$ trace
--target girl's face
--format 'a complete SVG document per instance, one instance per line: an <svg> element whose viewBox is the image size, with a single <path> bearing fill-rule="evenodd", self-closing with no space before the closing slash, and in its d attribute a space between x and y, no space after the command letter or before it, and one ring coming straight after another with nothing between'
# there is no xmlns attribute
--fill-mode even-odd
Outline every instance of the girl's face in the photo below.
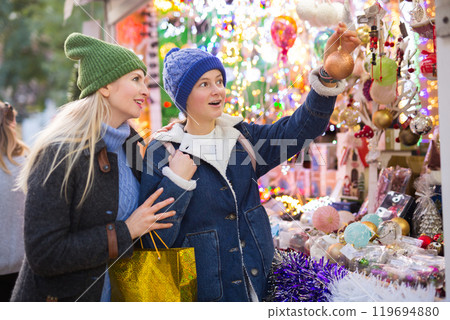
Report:
<svg viewBox="0 0 450 320"><path fill-rule="evenodd" d="M225 88L222 74L219 70L215 69L204 73L194 86L187 100L186 105L187 115L195 121L203 122L206 121L211 121L221 116L225 100Z"/></svg>
<svg viewBox="0 0 450 320"><path fill-rule="evenodd" d="M116 128L126 121L132 118L138 118L144 105L146 99L149 93L147 86L147 81L142 70L138 69L131 72L125 75L103 88L99 89L102 94L109 102L111 109L111 117L109 125Z"/></svg>

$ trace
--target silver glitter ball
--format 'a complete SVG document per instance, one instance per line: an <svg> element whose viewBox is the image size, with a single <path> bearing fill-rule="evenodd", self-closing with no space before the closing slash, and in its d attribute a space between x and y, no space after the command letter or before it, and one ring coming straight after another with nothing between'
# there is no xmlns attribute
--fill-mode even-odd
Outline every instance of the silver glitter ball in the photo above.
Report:
<svg viewBox="0 0 450 320"><path fill-rule="evenodd" d="M411 120L410 124L410 128L412 132L418 135L423 135L428 133L432 130L433 124L431 118L422 114L419 114Z"/></svg>

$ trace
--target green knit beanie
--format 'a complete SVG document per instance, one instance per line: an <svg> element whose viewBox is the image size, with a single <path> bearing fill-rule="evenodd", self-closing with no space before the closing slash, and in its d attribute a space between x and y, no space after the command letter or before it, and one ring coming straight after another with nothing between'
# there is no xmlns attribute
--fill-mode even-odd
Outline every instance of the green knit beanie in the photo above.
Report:
<svg viewBox="0 0 450 320"><path fill-rule="evenodd" d="M77 84L81 91L80 99L85 97L95 92L108 84L113 82L129 72L140 69L146 74L147 68L137 55L130 50L121 46L105 42L95 38L78 33L72 33L66 40L64 45L65 53L68 58L76 61L79 60L79 72Z"/></svg>

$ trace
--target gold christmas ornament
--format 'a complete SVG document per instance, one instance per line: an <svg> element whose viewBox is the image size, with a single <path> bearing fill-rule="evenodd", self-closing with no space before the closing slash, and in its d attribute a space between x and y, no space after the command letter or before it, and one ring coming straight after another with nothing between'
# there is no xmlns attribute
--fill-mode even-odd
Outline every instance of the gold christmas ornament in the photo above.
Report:
<svg viewBox="0 0 450 320"><path fill-rule="evenodd" d="M373 222L367 221L362 221L361 223L365 225L375 233L377 232L377 227Z"/></svg>
<svg viewBox="0 0 450 320"><path fill-rule="evenodd" d="M427 249L433 249L437 250L438 255L441 255L443 251L443 247L441 243L435 242L431 242L427 247Z"/></svg>
<svg viewBox="0 0 450 320"><path fill-rule="evenodd" d="M359 112L357 109L352 106L348 106L343 109L339 114L339 121L341 125L347 128L352 128L358 124Z"/></svg>
<svg viewBox="0 0 450 320"><path fill-rule="evenodd" d="M370 28L368 25L364 25L364 26L359 27L356 29L357 35L362 45L366 45L370 41L370 37L369 32L370 32Z"/></svg>
<svg viewBox="0 0 450 320"><path fill-rule="evenodd" d="M406 236L409 235L410 231L410 226L408 222L404 219L400 217L396 217L390 220L393 221L400 225L402 231L402 235Z"/></svg>
<svg viewBox="0 0 450 320"><path fill-rule="evenodd" d="M345 264L345 257L340 251L345 245L341 243L335 243L331 245L330 245L327 250L327 255L329 259L330 259L332 263L337 263L341 265Z"/></svg>
<svg viewBox="0 0 450 320"><path fill-rule="evenodd" d="M351 75L353 71L354 67L354 61L352 56L347 52L342 50L338 50L330 54L327 58L324 64L324 68L327 73L333 78L339 80L344 79Z"/></svg>
<svg viewBox="0 0 450 320"><path fill-rule="evenodd" d="M340 112L338 107L335 107L333 112L330 118L330 120L329 120L331 124L336 125L339 121L339 114Z"/></svg>
<svg viewBox="0 0 450 320"><path fill-rule="evenodd" d="M380 129L384 129L388 128L392 125L393 119L392 113L389 110L385 109L384 109L376 111L373 115L372 120L375 126Z"/></svg>
<svg viewBox="0 0 450 320"><path fill-rule="evenodd" d="M417 144L418 140L419 142L420 136L416 134L415 134L411 131L409 127L407 129L401 130L399 135L399 139L401 143L407 146L411 146Z"/></svg>

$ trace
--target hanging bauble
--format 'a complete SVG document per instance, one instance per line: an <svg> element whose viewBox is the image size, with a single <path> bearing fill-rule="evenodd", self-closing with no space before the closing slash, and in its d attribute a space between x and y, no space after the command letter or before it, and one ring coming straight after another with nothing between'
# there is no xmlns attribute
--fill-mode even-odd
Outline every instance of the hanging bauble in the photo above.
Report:
<svg viewBox="0 0 450 320"><path fill-rule="evenodd" d="M314 41L314 52L318 58L322 59L323 57L324 52L326 44L329 38L334 32L334 31L330 29L326 29L326 30L318 32L318 33Z"/></svg>
<svg viewBox="0 0 450 320"><path fill-rule="evenodd" d="M378 227L383 221L383 219L379 216L376 214L366 214L361 220L361 222L368 221L373 223L376 225L377 229Z"/></svg>
<svg viewBox="0 0 450 320"><path fill-rule="evenodd" d="M341 250L345 245L341 243L335 243L328 247L327 252L327 256L331 263L337 263L340 265L345 265L346 259L345 255L341 254Z"/></svg>
<svg viewBox="0 0 450 320"><path fill-rule="evenodd" d="M412 132L410 128L409 127L405 129L400 131L399 137L399 141L403 144L407 146L411 146L417 144L420 138L420 136Z"/></svg>
<svg viewBox="0 0 450 320"><path fill-rule="evenodd" d="M445 242L444 241L443 235L440 233L436 234L433 237L433 241L441 243Z"/></svg>
<svg viewBox="0 0 450 320"><path fill-rule="evenodd" d="M406 236L409 235L410 231L410 226L408 222L404 219L400 217L396 217L390 220L393 221L400 225L402 231L402 235Z"/></svg>
<svg viewBox="0 0 450 320"><path fill-rule="evenodd" d="M393 116L391 112L387 109L380 109L382 110L377 110L374 114L373 113L372 120L375 126L380 129L384 129L389 128L392 124L393 120Z"/></svg>
<svg viewBox="0 0 450 320"><path fill-rule="evenodd" d="M330 54L327 58L324 64L324 68L329 75L333 78L339 80L345 79L352 74L354 67L354 61L352 56L347 52L343 50L339 50Z"/></svg>
<svg viewBox="0 0 450 320"><path fill-rule="evenodd" d="M288 16L277 16L273 21L271 27L271 34L274 44L280 48L281 48L281 56L283 61L287 63L287 53L289 49L293 46L297 36L297 27L296 23L294 19Z"/></svg>
<svg viewBox="0 0 450 320"><path fill-rule="evenodd" d="M388 86L393 84L397 82L397 70L398 66L395 60L383 56L382 58L378 57L376 60L376 65L374 65L372 69L373 71L372 78L382 86Z"/></svg>
<svg viewBox="0 0 450 320"><path fill-rule="evenodd" d="M351 128L357 125L359 116L359 112L357 109L352 106L346 106L339 114L339 121L343 127Z"/></svg>
<svg viewBox="0 0 450 320"><path fill-rule="evenodd" d="M402 235L402 230L399 224L393 221L389 220L388 220L381 223L378 228L378 238L380 242L384 245L389 245L400 239Z"/></svg>
<svg viewBox="0 0 450 320"><path fill-rule="evenodd" d="M370 37L369 33L371 30L369 26L368 25L364 25L359 27L358 27L356 31L358 37L361 42L361 45L365 45L369 43Z"/></svg>
<svg viewBox="0 0 450 320"><path fill-rule="evenodd" d="M423 135L428 133L432 130L433 124L431 118L421 113L420 113L414 117L411 121L409 125L412 132L418 135Z"/></svg>
<svg viewBox="0 0 450 320"><path fill-rule="evenodd" d="M339 115L340 111L338 107L335 107L329 121L330 121L331 124L336 125L339 121Z"/></svg>
<svg viewBox="0 0 450 320"><path fill-rule="evenodd" d="M437 251L438 255L441 255L443 252L443 247L441 243L435 242L431 242L427 247L427 249L433 249Z"/></svg>
<svg viewBox="0 0 450 320"><path fill-rule="evenodd" d="M397 84L395 83L391 85L387 86L383 86L378 83L377 81L373 81L370 88L370 95L375 102L379 104L385 104L385 105L393 103L397 98Z"/></svg>
<svg viewBox="0 0 450 320"><path fill-rule="evenodd" d="M429 80L437 80L437 69L436 64L437 62L436 53L427 53L427 54L424 59L420 62L420 72Z"/></svg>
<svg viewBox="0 0 450 320"><path fill-rule="evenodd" d="M338 213L336 209L330 206L325 206L323 207L319 207L314 213L312 218L313 226L317 229L326 233L331 233L339 228L340 218Z"/></svg>
<svg viewBox="0 0 450 320"><path fill-rule="evenodd" d="M431 242L433 242L433 239L430 237L426 235L422 234L418 239L422 241L421 247L425 249L426 249Z"/></svg>
<svg viewBox="0 0 450 320"><path fill-rule="evenodd" d="M365 225L360 222L356 222L351 224L345 229L344 234L344 238L346 242L352 244L357 248L361 248L367 246L367 245L372 237L373 233L371 229L370 229Z"/></svg>

